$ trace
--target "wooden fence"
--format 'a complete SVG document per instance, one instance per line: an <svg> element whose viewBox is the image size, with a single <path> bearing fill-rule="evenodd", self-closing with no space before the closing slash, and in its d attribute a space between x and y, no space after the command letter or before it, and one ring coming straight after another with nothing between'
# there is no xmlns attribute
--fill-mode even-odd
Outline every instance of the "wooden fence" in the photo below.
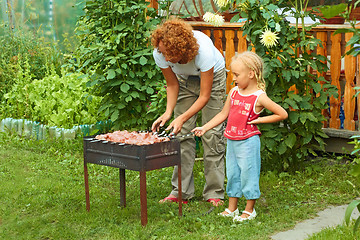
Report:
<svg viewBox="0 0 360 240"><path fill-rule="evenodd" d="M329 109L323 113L327 120L324 124L324 128L341 129L355 131L359 130L358 118L360 111L359 107L360 101L360 96L355 98L354 86L360 86L360 79L359 75L360 61L352 56L348 56L342 57L348 49L345 45L352 35L351 33L341 34L333 34L336 29L347 27L347 25L322 25L313 28L312 33L315 37L321 40L323 44L323 48L317 47L317 53L327 57L332 63L328 62L329 70L324 76L338 89L339 97L329 99ZM212 39L216 47L224 54L226 62L226 68L229 69L229 65L232 57L238 52L242 52L247 50L248 44L241 30L243 23L226 23L220 27L216 27L204 22L189 22L194 29L202 31ZM227 78L227 91L231 90L232 76L231 71Z"/></svg>

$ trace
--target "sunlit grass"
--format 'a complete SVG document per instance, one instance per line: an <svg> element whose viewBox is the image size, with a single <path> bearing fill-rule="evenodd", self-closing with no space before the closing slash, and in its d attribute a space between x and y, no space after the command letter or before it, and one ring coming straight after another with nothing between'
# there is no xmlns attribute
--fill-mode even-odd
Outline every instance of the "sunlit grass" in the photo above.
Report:
<svg viewBox="0 0 360 240"><path fill-rule="evenodd" d="M291 229L299 221L315 217L317 212L330 205L347 204L356 197L356 190L347 181L354 181L347 173L349 165L331 158L315 159L308 163L304 171L293 173L277 173L264 170L261 177L261 187L262 195L256 205L258 216L256 220L242 224L235 224L230 220L216 216L224 207L217 208L207 214L212 207L202 199L202 189L204 185L203 166L201 161L196 161L194 174L196 187L196 197L188 204L183 206L184 217L178 217L178 208L176 204L161 204L157 202L171 191L171 182L172 167L147 172L148 224L145 228L140 225L140 206L139 173L134 171L126 171L127 204L126 208L120 208L119 179L119 169L89 164L89 180L91 209L88 213L85 208L85 197L83 169L82 140L77 140L64 142L56 141L30 141L0 134L0 239L174 239L266 239L277 232ZM239 206L241 211L245 205L245 200L241 199Z"/></svg>

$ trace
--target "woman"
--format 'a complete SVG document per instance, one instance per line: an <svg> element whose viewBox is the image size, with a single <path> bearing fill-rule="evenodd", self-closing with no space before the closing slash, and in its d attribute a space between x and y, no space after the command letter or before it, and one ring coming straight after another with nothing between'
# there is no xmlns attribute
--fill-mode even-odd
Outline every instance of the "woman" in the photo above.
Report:
<svg viewBox="0 0 360 240"><path fill-rule="evenodd" d="M225 63L223 56L215 47L209 37L199 31L194 31L190 25L179 19L173 18L158 26L152 35L152 43L154 47L153 55L156 63L160 68L166 80L167 86L167 100L166 111L152 124L152 130L157 131L169 120L174 112L174 119L165 130L171 130L175 134L186 135L195 127L198 113L201 109L202 115L202 125L214 117L222 108L224 103L226 78ZM224 126L221 124L202 136L202 141L204 149L204 171L206 182L203 192L204 199L215 206L222 205L224 194L224 160L225 144L223 134ZM195 190L194 185L193 169L196 152L196 140L192 136L181 139L181 145L182 195L184 200L193 198ZM177 185L178 181L177 167L175 167L172 179L173 191L165 198L159 202L177 201L178 193Z"/></svg>

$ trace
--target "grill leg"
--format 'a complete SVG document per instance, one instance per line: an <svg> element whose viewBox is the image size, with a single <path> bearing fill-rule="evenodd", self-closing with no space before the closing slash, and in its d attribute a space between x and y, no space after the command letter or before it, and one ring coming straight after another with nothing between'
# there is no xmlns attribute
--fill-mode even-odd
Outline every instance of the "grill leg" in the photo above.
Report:
<svg viewBox="0 0 360 240"><path fill-rule="evenodd" d="M181 164L178 164L178 194L179 210L179 216L182 216L182 193L181 178Z"/></svg>
<svg viewBox="0 0 360 240"><path fill-rule="evenodd" d="M88 171L87 164L88 163L84 162L84 173L85 187L86 203L86 210L89 211L90 211L90 207L89 192L88 175Z"/></svg>
<svg viewBox="0 0 360 240"><path fill-rule="evenodd" d="M120 182L120 204L122 207L126 207L126 192L125 175L125 169L123 169L119 168Z"/></svg>
<svg viewBox="0 0 360 240"><path fill-rule="evenodd" d="M144 227L146 225L148 221L147 216L147 202L146 183L146 172L145 170L141 170L140 173L140 194L141 212L141 223Z"/></svg>

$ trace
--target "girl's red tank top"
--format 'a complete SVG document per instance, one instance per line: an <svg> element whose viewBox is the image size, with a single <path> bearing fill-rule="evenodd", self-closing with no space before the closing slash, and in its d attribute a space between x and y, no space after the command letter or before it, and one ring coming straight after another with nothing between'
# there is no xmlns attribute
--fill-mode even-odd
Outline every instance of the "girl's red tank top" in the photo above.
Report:
<svg viewBox="0 0 360 240"><path fill-rule="evenodd" d="M266 93L262 90L259 90L249 95L244 95L240 94L238 87L236 85L230 93L231 106L227 121L227 125L224 134L225 137L231 140L243 140L251 137L255 135L261 135L261 133L258 129L256 125L250 124L252 125L246 124L249 122L259 117L261 111L257 113L255 110L256 103L260 95Z"/></svg>

